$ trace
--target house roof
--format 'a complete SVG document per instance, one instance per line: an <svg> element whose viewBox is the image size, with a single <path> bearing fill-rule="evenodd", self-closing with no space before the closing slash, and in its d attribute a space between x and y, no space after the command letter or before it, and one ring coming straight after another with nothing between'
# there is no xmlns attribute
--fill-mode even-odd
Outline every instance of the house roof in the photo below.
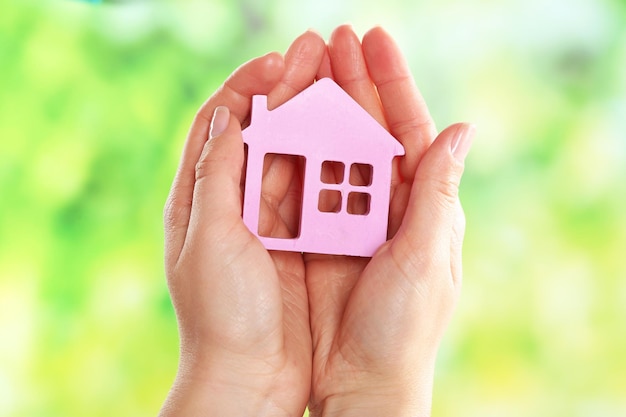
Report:
<svg viewBox="0 0 626 417"><path fill-rule="evenodd" d="M330 78L325 78L316 82L282 105L272 110L267 110L267 96L253 96L251 124L243 133L244 140L250 147L259 146L263 143L263 147L273 152L281 152L308 156L322 152L324 158L347 156L363 160L371 159L373 153L390 158L399 155L404 155L404 150L401 144L346 92Z"/></svg>

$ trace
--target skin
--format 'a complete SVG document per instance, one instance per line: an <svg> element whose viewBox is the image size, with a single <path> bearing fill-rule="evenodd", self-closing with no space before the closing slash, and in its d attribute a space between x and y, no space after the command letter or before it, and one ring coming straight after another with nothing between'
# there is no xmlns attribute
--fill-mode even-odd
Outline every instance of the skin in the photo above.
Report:
<svg viewBox="0 0 626 417"><path fill-rule="evenodd" d="M301 416L308 403L311 416L356 415L429 416L434 367L438 346L458 298L461 285L461 251L465 222L458 198L458 187L473 134L473 126L457 123L438 134L401 53L388 33L375 27L360 40L349 26L337 27L327 45L319 35L309 31L295 40L283 58L277 52L252 60L235 71L218 91L200 108L192 124L165 209L165 265L171 295L178 319L181 347L179 370L171 391L161 411L161 416ZM394 162L390 208L389 239L372 258L364 258L267 251L241 220L243 148L240 128L249 116L252 94L267 94L270 109L280 105L321 77L331 77L402 143L407 154ZM300 185L294 160L277 157L266 168L260 218L260 231L277 235L294 230L298 218L294 198Z"/></svg>

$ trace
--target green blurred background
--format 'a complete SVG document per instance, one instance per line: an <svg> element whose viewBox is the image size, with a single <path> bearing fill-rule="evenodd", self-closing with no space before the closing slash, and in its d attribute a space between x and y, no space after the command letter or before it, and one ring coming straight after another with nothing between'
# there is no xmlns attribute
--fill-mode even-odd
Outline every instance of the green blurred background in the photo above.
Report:
<svg viewBox="0 0 626 417"><path fill-rule="evenodd" d="M238 64L271 50L284 51L292 39L311 26L327 37L336 25L351 21L360 35L376 23L384 26L398 39L439 127L461 120L473 120L480 128L461 189L467 216L464 295L442 346L436 376L433 417L542 416L626 416L626 3L622 0L457 0L423 3L408 0L364 1L221 0L130 2L28 1L6 0L0 7L0 416L156 416L177 366L177 330L162 267L162 209L187 129L197 108Z"/></svg>

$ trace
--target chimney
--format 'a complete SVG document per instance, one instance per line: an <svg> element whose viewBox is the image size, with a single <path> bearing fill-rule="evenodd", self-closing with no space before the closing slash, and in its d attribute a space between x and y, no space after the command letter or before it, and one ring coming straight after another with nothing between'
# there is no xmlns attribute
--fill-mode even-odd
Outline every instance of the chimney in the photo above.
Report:
<svg viewBox="0 0 626 417"><path fill-rule="evenodd" d="M260 115L268 112L267 103L267 96L263 95L254 95L252 99L251 121L250 124L254 123L256 118Z"/></svg>

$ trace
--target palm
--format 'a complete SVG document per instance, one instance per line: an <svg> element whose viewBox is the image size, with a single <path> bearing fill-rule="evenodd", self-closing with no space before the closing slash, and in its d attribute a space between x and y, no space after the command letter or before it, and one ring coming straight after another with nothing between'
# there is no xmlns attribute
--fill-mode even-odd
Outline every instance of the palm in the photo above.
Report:
<svg viewBox="0 0 626 417"><path fill-rule="evenodd" d="M372 259L309 254L305 256L307 290L309 295L311 328L313 347L313 372L312 399L329 397L327 381L332 381L342 377L344 372L351 373L360 369L372 369L372 364L383 365L389 369L394 363L384 361L385 344L392 340L398 342L402 342L404 329L393 324L394 310L402 308L396 288L389 288L388 283L383 281L388 274L392 261L389 250L394 241L392 237L377 253ZM407 202L404 197L392 199L391 210L405 211ZM398 196L398 187L410 187L409 183L397 184L392 194ZM373 304L379 304L381 308L376 308Z"/></svg>

